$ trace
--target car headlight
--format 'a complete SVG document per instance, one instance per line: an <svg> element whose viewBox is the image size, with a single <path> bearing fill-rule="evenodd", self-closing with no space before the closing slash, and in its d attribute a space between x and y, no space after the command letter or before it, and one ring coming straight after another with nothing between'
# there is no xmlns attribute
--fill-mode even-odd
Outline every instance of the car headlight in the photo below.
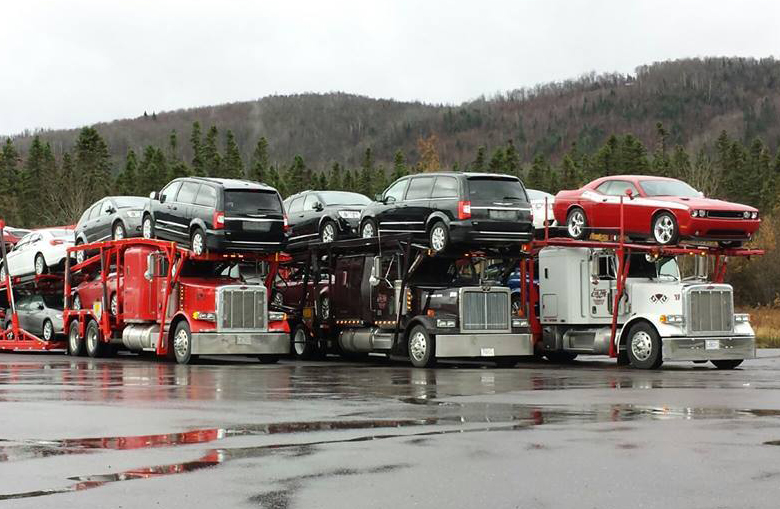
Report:
<svg viewBox="0 0 780 509"><path fill-rule="evenodd" d="M528 327L529 323L527 319L521 318L513 318L512 321L512 327L515 328L523 328Z"/></svg>
<svg viewBox="0 0 780 509"><path fill-rule="evenodd" d="M340 217L344 219L359 219L360 217L360 212L358 211L346 210L340 210L342 211L338 211L339 218Z"/></svg>
<svg viewBox="0 0 780 509"><path fill-rule="evenodd" d="M285 321L287 318L286 313L283 312L271 311L268 316L269 317L269 321Z"/></svg>
<svg viewBox="0 0 780 509"><path fill-rule="evenodd" d="M750 315L748 314L735 314L734 317L735 323L748 323L750 320Z"/></svg>
<svg viewBox="0 0 780 509"><path fill-rule="evenodd" d="M751 213L751 218L753 219L757 219L758 217L758 213L759 212L755 211Z"/></svg>
<svg viewBox="0 0 780 509"><path fill-rule="evenodd" d="M456 321L451 319L437 319L436 324L437 328L452 328L456 327Z"/></svg>
<svg viewBox="0 0 780 509"><path fill-rule="evenodd" d="M211 312L201 312L195 311L192 315L193 318L197 320L212 322L216 322L216 314Z"/></svg>
<svg viewBox="0 0 780 509"><path fill-rule="evenodd" d="M126 212L127 217L132 218L140 218L141 216L142 211L138 210L131 210Z"/></svg>
<svg viewBox="0 0 780 509"><path fill-rule="evenodd" d="M745 219L749 219L751 217L751 213L749 211L745 211L743 214L743 216Z"/></svg>
<svg viewBox="0 0 780 509"><path fill-rule="evenodd" d="M660 318L661 323L673 325L679 325L683 324L685 320L683 315L661 315Z"/></svg>
<svg viewBox="0 0 780 509"><path fill-rule="evenodd" d="M698 210L692 209L690 211L691 216L694 217L698 217Z"/></svg>

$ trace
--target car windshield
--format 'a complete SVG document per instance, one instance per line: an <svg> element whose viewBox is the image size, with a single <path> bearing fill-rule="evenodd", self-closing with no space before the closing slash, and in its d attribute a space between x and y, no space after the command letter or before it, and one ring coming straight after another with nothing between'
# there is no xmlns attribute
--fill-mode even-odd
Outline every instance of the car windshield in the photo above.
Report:
<svg viewBox="0 0 780 509"><path fill-rule="evenodd" d="M468 178L469 195L470 201L494 201L507 200L527 202L528 200L525 190L519 180L510 178L484 177Z"/></svg>
<svg viewBox="0 0 780 509"><path fill-rule="evenodd" d="M255 213L259 211L268 211L281 212L281 203L276 193L272 191L250 190L227 190L225 193L225 212L229 212L241 214L248 214Z"/></svg>
<svg viewBox="0 0 780 509"><path fill-rule="evenodd" d="M52 236L56 238L71 238L74 236L74 232L72 230L60 229L52 229L48 230L44 230Z"/></svg>
<svg viewBox="0 0 780 509"><path fill-rule="evenodd" d="M318 194L324 202L324 205L367 205L371 203L371 200L362 194L346 192L322 192Z"/></svg>
<svg viewBox="0 0 780 509"><path fill-rule="evenodd" d="M42 298L48 308L59 310L63 310L64 308L62 295L43 295Z"/></svg>
<svg viewBox="0 0 780 509"><path fill-rule="evenodd" d="M143 209L148 199L140 197L117 197L113 199L118 208L132 208Z"/></svg>
<svg viewBox="0 0 780 509"><path fill-rule="evenodd" d="M647 196L665 196L688 197L698 197L699 193L693 188L684 182L676 180L646 180L640 181L640 185Z"/></svg>

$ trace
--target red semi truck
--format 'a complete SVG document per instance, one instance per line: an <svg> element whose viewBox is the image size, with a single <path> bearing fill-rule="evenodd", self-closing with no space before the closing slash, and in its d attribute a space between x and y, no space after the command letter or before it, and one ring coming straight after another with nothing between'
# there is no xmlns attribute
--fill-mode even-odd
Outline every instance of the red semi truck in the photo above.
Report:
<svg viewBox="0 0 780 509"><path fill-rule="evenodd" d="M274 278L281 255L245 254L208 254L197 256L171 242L145 239L127 239L81 245L68 249L73 254L80 249L98 253L80 264L70 266L70 258L66 264L64 292L66 301L63 319L68 351L72 355L105 356L120 348L136 352L147 351L172 358L185 365L203 354L257 356L261 362L274 362L290 352L289 327L284 313L268 311L268 285ZM267 264L266 284L247 284L239 274L238 265L250 263ZM81 303L88 309L77 309L74 305L76 284L86 280L91 288L98 284L101 294L97 300Z"/></svg>

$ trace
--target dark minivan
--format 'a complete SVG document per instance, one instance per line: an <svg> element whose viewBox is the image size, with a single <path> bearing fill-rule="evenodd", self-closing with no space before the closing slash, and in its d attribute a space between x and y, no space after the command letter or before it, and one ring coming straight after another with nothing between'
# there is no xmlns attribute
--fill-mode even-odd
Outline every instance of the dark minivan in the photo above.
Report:
<svg viewBox="0 0 780 509"><path fill-rule="evenodd" d="M175 241L188 246L197 256L208 251L259 251L274 252L283 249L285 244L287 223L279 193L272 187L254 181L198 177L174 179L158 193L151 193L150 200L143 213L142 230L144 237Z"/></svg>
<svg viewBox="0 0 780 509"><path fill-rule="evenodd" d="M362 237L372 237L386 233L410 233L426 238L434 251L442 251L453 243L477 245L525 242L532 240L534 231L530 203L523 184L517 177L507 175L479 173L442 172L417 174L401 178L392 184L361 214L360 231Z"/></svg>

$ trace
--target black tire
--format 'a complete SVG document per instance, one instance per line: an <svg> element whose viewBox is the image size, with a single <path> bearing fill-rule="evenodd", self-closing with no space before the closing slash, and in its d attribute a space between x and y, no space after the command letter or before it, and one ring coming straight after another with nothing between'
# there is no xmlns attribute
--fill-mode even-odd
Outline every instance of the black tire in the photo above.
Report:
<svg viewBox="0 0 780 509"><path fill-rule="evenodd" d="M369 238L376 237L378 232L376 222L372 219L365 219L361 225L360 230L360 236L363 238ZM367 228L371 228L370 229L372 233L368 235Z"/></svg>
<svg viewBox="0 0 780 509"><path fill-rule="evenodd" d="M190 247L193 253L198 256L202 255L207 254L208 250L206 242L206 236L204 231L200 227L196 227L193 231L191 235L190 242Z"/></svg>
<svg viewBox="0 0 780 509"><path fill-rule="evenodd" d="M83 356L85 353L85 343L79 332L79 324L78 320L72 320L68 329L68 354L72 356Z"/></svg>
<svg viewBox="0 0 780 509"><path fill-rule="evenodd" d="M315 343L309 335L306 328L303 324L298 324L293 330L291 334L291 352L294 357L300 359L310 359L317 356L317 347Z"/></svg>
<svg viewBox="0 0 780 509"><path fill-rule="evenodd" d="M421 325L417 325L411 329L408 337L407 344L408 355L413 366L420 368L429 368L436 365L435 348L435 337L429 334L426 328Z"/></svg>
<svg viewBox="0 0 780 509"><path fill-rule="evenodd" d="M497 357L494 361L498 369L502 369L513 368L519 363L519 358L515 357Z"/></svg>
<svg viewBox="0 0 780 509"><path fill-rule="evenodd" d="M715 360L711 361L716 368L720 370L731 370L737 367L742 364L743 360Z"/></svg>
<svg viewBox="0 0 780 509"><path fill-rule="evenodd" d="M197 359L197 356L192 354L192 337L190 328L188 323L185 319L178 322L171 341L170 347L173 351L176 362L180 364L189 364Z"/></svg>
<svg viewBox="0 0 780 509"><path fill-rule="evenodd" d="M651 226L651 232L653 240L658 244L663 245L675 245L679 240L679 227L676 219L674 215L668 212L661 212L654 217Z"/></svg>
<svg viewBox="0 0 780 509"><path fill-rule="evenodd" d="M449 228L441 221L435 221L431 226L428 233L429 246L436 252L443 252L449 247L450 241Z"/></svg>
<svg viewBox="0 0 780 509"><path fill-rule="evenodd" d="M90 320L86 328L84 341L87 355L92 358L98 358L107 355L108 345L102 341L102 335L98 323L94 320Z"/></svg>
<svg viewBox="0 0 780 509"><path fill-rule="evenodd" d="M333 242L337 241L339 235L338 228L335 222L331 220L324 220L320 228L319 234L319 238L322 243L326 243Z"/></svg>
<svg viewBox="0 0 780 509"><path fill-rule="evenodd" d="M124 225L121 221L116 221L112 227L112 240L119 240L127 238L127 234L126 229Z"/></svg>
<svg viewBox="0 0 780 509"><path fill-rule="evenodd" d="M152 218L150 214L146 214L143 218L142 223L142 235L144 238L153 239L155 238L154 225Z"/></svg>
<svg viewBox="0 0 780 509"><path fill-rule="evenodd" d="M43 254L39 253L35 256L34 260L35 274L40 275L44 274L48 272L48 268L45 261Z"/></svg>
<svg viewBox="0 0 780 509"><path fill-rule="evenodd" d="M45 341L51 341L55 338L55 333L52 321L49 319L45 319L43 323L41 338Z"/></svg>
<svg viewBox="0 0 780 509"><path fill-rule="evenodd" d="M259 354L258 359L261 364L274 364L278 362L279 360L279 356L275 355L263 354L265 355L260 355Z"/></svg>
<svg viewBox="0 0 780 509"><path fill-rule="evenodd" d="M566 230L569 236L570 237L576 240L583 240L589 237L588 228L588 221L584 210L578 207L574 207L568 212L566 220Z"/></svg>
<svg viewBox="0 0 780 509"><path fill-rule="evenodd" d="M662 353L662 342L657 332L653 326L645 322L640 322L633 325L629 330L626 345L629 363L633 368L642 369L657 369L663 364Z"/></svg>
<svg viewBox="0 0 780 509"><path fill-rule="evenodd" d="M566 351L557 351L553 352L546 352L544 355L548 361L555 363L564 364L573 362L577 357L578 354Z"/></svg>

